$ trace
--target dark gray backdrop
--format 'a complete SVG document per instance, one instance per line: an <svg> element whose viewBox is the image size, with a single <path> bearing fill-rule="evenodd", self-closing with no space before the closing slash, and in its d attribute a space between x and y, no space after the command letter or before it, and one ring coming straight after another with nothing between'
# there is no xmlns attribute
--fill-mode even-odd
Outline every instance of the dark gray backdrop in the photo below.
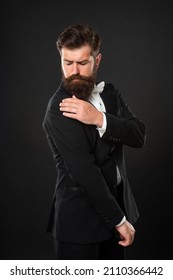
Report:
<svg viewBox="0 0 173 280"><path fill-rule="evenodd" d="M99 1L34 1L8 1L4 3L1 12L2 17L1 50L1 131L1 207L1 221L0 225L1 239L1 259L54 259L52 238L44 232L50 208L56 177L55 165L42 128L42 123L48 100L57 88L61 77L59 56L55 44L58 35L67 25L78 22L90 23L102 36L102 51L103 57L98 75L99 80L103 80L114 83L121 91L134 112L145 122L147 129L147 139L145 147L141 149L125 148L127 167L130 181L140 212L140 219L136 225L137 232L134 244L127 250L127 259L172 259L172 236L170 228L172 223L172 146L172 107L173 103L172 64L173 41L172 30L173 26L172 17L173 13L172 1L158 0L114 1L110 0L103 3Z"/></svg>

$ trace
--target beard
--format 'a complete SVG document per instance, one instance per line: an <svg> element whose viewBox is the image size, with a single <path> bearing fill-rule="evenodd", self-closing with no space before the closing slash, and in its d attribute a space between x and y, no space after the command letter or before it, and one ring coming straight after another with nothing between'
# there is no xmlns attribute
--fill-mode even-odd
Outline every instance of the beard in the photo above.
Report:
<svg viewBox="0 0 173 280"><path fill-rule="evenodd" d="M88 98L91 94L94 88L95 82L95 73L92 74L94 75L87 77L88 76L83 76L79 74L74 74L67 78L63 77L63 81L65 89L73 95L80 99L85 100L89 99Z"/></svg>

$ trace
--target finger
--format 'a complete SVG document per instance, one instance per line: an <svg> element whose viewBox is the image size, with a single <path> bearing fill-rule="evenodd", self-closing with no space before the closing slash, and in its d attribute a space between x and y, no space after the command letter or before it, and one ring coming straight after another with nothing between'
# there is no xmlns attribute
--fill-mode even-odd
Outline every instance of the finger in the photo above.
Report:
<svg viewBox="0 0 173 280"><path fill-rule="evenodd" d="M75 114L77 113L77 109L73 107L63 106L64 107L60 107L60 111L65 112L67 112Z"/></svg>
<svg viewBox="0 0 173 280"><path fill-rule="evenodd" d="M125 239L121 233L119 233L119 236L121 240L124 240Z"/></svg>
<svg viewBox="0 0 173 280"><path fill-rule="evenodd" d="M124 241L119 241L118 244L124 247L126 247L130 245L132 245L126 240L122 240Z"/></svg>
<svg viewBox="0 0 173 280"><path fill-rule="evenodd" d="M70 102L62 102L59 104L60 107L64 107L77 108L79 107L79 104Z"/></svg>
<svg viewBox="0 0 173 280"><path fill-rule="evenodd" d="M71 113L63 112L63 115L66 117L74 119L77 119L77 114Z"/></svg>
<svg viewBox="0 0 173 280"><path fill-rule="evenodd" d="M70 107L68 108L71 108L77 109L81 106L79 104L67 102L62 102L59 104L60 108Z"/></svg>
<svg viewBox="0 0 173 280"><path fill-rule="evenodd" d="M132 238L128 238L126 239L120 240L118 243L123 246L125 247L131 245L132 244L134 239Z"/></svg>
<svg viewBox="0 0 173 280"><path fill-rule="evenodd" d="M65 102L76 104L80 103L81 100L76 98L66 98L62 100L62 103L67 103Z"/></svg>

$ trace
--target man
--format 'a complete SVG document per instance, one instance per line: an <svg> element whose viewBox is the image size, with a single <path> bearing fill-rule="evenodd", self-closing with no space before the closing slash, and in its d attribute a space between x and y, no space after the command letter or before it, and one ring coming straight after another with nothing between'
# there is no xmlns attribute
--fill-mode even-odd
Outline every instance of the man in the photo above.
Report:
<svg viewBox="0 0 173 280"><path fill-rule="evenodd" d="M61 85L49 101L43 124L46 135L55 160L58 174L51 212L47 230L51 232L56 241L56 259L124 259L124 248L132 244L135 233L134 224L139 216L136 204L128 181L123 154L123 146L126 145L137 148L142 147L145 141L145 127L142 121L137 118L129 108L123 97L113 85L103 82L97 83L97 72L101 59L100 47L101 39L89 25L77 24L68 27L61 33L57 41L57 47L61 56L62 79Z"/></svg>

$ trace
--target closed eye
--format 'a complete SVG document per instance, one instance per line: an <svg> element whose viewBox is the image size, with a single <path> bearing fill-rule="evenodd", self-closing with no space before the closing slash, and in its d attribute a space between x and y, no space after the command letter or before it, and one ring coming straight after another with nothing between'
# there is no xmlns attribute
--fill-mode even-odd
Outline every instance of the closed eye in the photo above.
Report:
<svg viewBox="0 0 173 280"><path fill-rule="evenodd" d="M78 62L78 64L83 65L85 65L89 62L87 61L80 61L82 62Z"/></svg>
<svg viewBox="0 0 173 280"><path fill-rule="evenodd" d="M65 60L64 63L67 65L72 65L72 63L74 62L70 61Z"/></svg>
<svg viewBox="0 0 173 280"><path fill-rule="evenodd" d="M83 60L85 61L79 61L76 63L83 66L89 63L89 61L87 60ZM64 59L64 63L69 66L73 64L73 61L65 60Z"/></svg>

